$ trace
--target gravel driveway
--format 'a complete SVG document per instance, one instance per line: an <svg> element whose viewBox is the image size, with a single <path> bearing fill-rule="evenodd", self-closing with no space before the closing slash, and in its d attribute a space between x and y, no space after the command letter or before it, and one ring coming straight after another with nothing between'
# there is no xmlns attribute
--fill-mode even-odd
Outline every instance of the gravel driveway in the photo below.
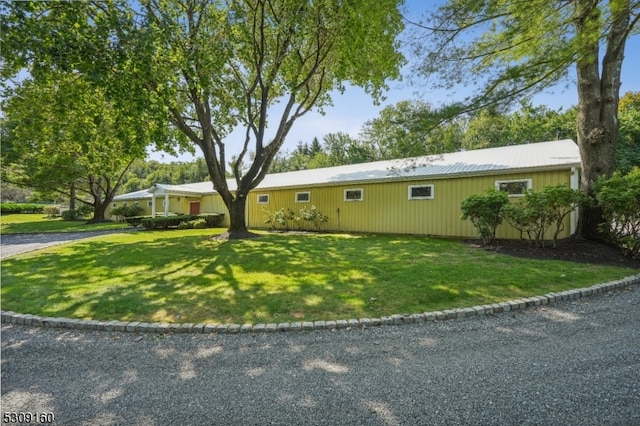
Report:
<svg viewBox="0 0 640 426"><path fill-rule="evenodd" d="M4 259L15 255L32 251L81 239L113 233L132 232L128 229L120 229L118 230L95 231L81 232L55 233L25 234L9 234L0 236L0 259Z"/></svg>
<svg viewBox="0 0 640 426"><path fill-rule="evenodd" d="M640 286L636 286L572 301L488 317L478 317L421 324L332 331L222 335L210 334L144 334L52 329L11 325L2 325L2 408L5 412L52 412L59 425L404 425L640 425Z"/></svg>

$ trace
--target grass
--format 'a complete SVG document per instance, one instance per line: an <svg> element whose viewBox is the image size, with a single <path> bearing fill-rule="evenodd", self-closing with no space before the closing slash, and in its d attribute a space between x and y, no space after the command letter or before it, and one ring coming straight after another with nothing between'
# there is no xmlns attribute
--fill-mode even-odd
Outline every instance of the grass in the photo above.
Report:
<svg viewBox="0 0 640 426"><path fill-rule="evenodd" d="M110 222L91 224L87 224L86 221L65 221L60 218L48 218L42 214L11 214L0 216L0 229L3 234L32 233L61 232L102 231L100 230L121 229L129 227L126 223Z"/></svg>
<svg viewBox="0 0 640 426"><path fill-rule="evenodd" d="M210 239L214 231L213 230L153 231L107 235L8 259L2 262L2 309L39 315L85 319L157 322L209 322L254 323L377 317L398 313L412 313L484 304L592 285L635 274L633 269L566 262L520 259L466 246L457 241L409 236L326 234L263 234L260 238L223 242Z"/></svg>

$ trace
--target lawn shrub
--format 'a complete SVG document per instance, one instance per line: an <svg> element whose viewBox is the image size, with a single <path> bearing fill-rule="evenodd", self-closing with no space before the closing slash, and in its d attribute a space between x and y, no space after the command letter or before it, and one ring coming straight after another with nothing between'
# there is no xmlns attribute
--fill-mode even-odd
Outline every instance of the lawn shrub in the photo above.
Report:
<svg viewBox="0 0 640 426"><path fill-rule="evenodd" d="M534 243L539 247L544 247L545 235L549 229L553 229L553 247L557 246L558 235L564 230L564 219L580 205L586 199L582 191L572 189L563 184L545 186L542 191L536 192L528 191L518 202L505 205L502 211L504 219L512 226L520 231L521 237L526 233L530 243Z"/></svg>
<svg viewBox="0 0 640 426"><path fill-rule="evenodd" d="M617 173L607 180L602 180L595 186L596 197L603 210L603 215L605 220L601 226L601 230L605 233L611 241L623 249L626 254L636 258L640 258L640 168L636 167L632 171L625 175Z"/></svg>
<svg viewBox="0 0 640 426"><path fill-rule="evenodd" d="M323 214L317 210L316 206L312 205L310 209L306 209L306 207L300 210L300 215L303 220L311 223L315 230L318 231L320 228L322 223L328 222L328 216Z"/></svg>
<svg viewBox="0 0 640 426"><path fill-rule="evenodd" d="M79 219L81 217L78 211L79 210L72 209L68 209L70 210L63 211L61 215L63 220L66 221L75 221Z"/></svg>
<svg viewBox="0 0 640 426"><path fill-rule="evenodd" d="M140 216L144 212L144 208L140 206L132 205L130 206L122 206L115 208L111 210L111 214L123 218L127 218Z"/></svg>
<svg viewBox="0 0 640 426"><path fill-rule="evenodd" d="M207 228L207 223L205 219L203 218L198 218L198 219L190 221L189 223L190 223L193 229L203 229Z"/></svg>
<svg viewBox="0 0 640 426"><path fill-rule="evenodd" d="M195 222L193 221L183 221L179 223L177 227L178 230L193 229L194 227L193 223Z"/></svg>
<svg viewBox="0 0 640 426"><path fill-rule="evenodd" d="M60 215L60 211L59 207L55 206L48 206L44 208L44 212L47 216L48 218L52 218L57 216Z"/></svg>
<svg viewBox="0 0 640 426"><path fill-rule="evenodd" d="M503 221L503 216L502 212L504 207L509 201L507 193L491 188L480 194L473 194L462 201L461 207L463 220L469 219L478 232L483 245L490 245L495 238L496 228Z"/></svg>
<svg viewBox="0 0 640 426"><path fill-rule="evenodd" d="M188 222L200 220L204 221L205 225L204 227L216 227L221 223L225 214L213 213L211 214L189 215L180 215L164 217L145 217L140 220L141 224L147 229L166 229L171 227L175 227L181 229L191 229L189 228L179 228L182 222ZM193 227L192 225L182 225L183 226L188 226ZM210 219L209 216L213 216Z"/></svg>
<svg viewBox="0 0 640 426"><path fill-rule="evenodd" d="M281 229L287 231L298 228L300 217L296 216L294 211L289 208L286 212L284 208L279 209L278 211L272 212L267 210L263 208L263 212L266 216L265 223L268 224L270 229Z"/></svg>
<svg viewBox="0 0 640 426"><path fill-rule="evenodd" d="M29 214L44 213L45 205L40 204L22 203L16 203L9 202L5 203L0 203L0 214Z"/></svg>

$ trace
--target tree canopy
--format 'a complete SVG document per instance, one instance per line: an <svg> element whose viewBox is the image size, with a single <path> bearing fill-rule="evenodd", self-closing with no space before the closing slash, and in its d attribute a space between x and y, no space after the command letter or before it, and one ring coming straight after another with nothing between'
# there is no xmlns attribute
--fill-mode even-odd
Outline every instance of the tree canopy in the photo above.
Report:
<svg viewBox="0 0 640 426"><path fill-rule="evenodd" d="M439 87L451 89L459 85L471 85L477 87L477 93L463 101L447 106L449 114L476 110L488 105L501 105L530 96L567 78L571 70L575 71L578 96L577 123L577 138L582 160L582 186L587 194L592 195L592 187L599 178L611 176L615 168L615 151L618 132L618 107L622 65L627 39L637 31L640 14L640 3L636 0L579 0L554 2L545 0L520 1L512 0L449 0L418 24L420 33L415 42L416 51L421 60L415 70L421 75L436 76ZM602 218L602 210L596 205L581 209L579 232L583 237L599 237L598 225Z"/></svg>
<svg viewBox="0 0 640 426"><path fill-rule="evenodd" d="M246 231L244 212L247 193L263 179L295 121L309 111L329 104L331 91L343 89L346 82L362 87L375 98L380 97L389 79L397 78L403 59L396 38L403 28L402 18L398 10L400 0L382 0L374 7L360 1L317 0L305 2L289 0L143 0L135 3L114 0L103 2L52 3L44 2L11 3L11 24L6 29L13 62L28 66L32 72L45 72L52 67L72 69L89 76L123 102L130 102L176 129L184 148L198 147L203 154L211 180L230 211L230 231ZM238 125L245 130L243 140L233 145L226 137ZM237 153L233 164L234 189L226 183L227 169L232 150Z"/></svg>

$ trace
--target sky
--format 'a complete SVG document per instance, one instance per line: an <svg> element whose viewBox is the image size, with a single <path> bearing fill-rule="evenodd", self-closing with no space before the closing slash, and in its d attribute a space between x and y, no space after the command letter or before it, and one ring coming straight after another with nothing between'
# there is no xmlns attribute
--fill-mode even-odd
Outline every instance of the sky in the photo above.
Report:
<svg viewBox="0 0 640 426"><path fill-rule="evenodd" d="M333 106L324 107L324 115L312 110L296 121L285 142L281 151L290 152L294 150L299 141L310 143L316 136L320 142L326 134L341 132L357 137L366 122L379 116L379 112L385 107L406 100L423 100L435 107L456 100L461 100L472 93L472 88L459 87L455 93L441 91L429 91L425 84L410 84L406 79L388 82L389 90L385 95L386 99L376 106L371 97L358 87L348 86L344 94L336 93L332 94ZM640 92L640 35L636 35L628 39L622 71L622 83L620 95L630 91ZM535 96L532 100L533 106L544 105L553 110L566 109L577 104L577 90L574 82L566 81ZM406 5L409 20L417 20L423 12L441 1L435 0L406 0ZM150 152L148 159L164 162L181 161L190 161L203 155L196 149L196 155L184 154L177 156L159 152ZM232 147L241 145L244 135L244 129L237 129L225 139L228 155L237 153ZM411 63L403 69L403 76L409 76ZM277 122L273 115L272 121Z"/></svg>

